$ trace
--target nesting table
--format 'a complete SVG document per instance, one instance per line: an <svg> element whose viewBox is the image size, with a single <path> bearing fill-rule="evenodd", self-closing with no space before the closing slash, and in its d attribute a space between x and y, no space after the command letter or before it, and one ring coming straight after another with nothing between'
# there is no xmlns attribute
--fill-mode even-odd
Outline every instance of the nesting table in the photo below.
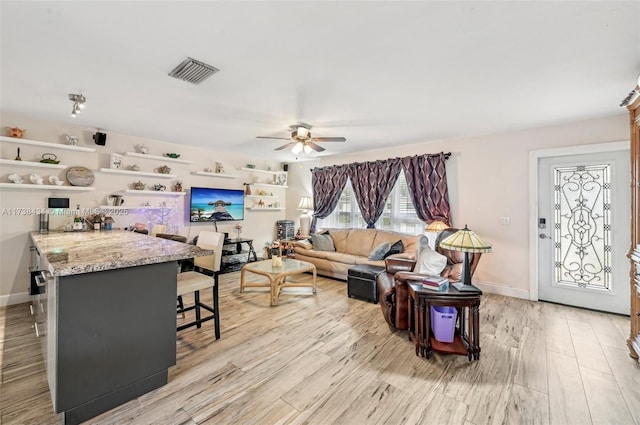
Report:
<svg viewBox="0 0 640 425"><path fill-rule="evenodd" d="M267 260L248 263L243 266L241 273L240 293L243 293L245 287L270 287L270 305L273 306L277 305L279 296L283 288L288 287L311 287L313 294L316 294L316 266L307 262L285 258L282 262L282 266L273 266L272 260ZM312 272L313 276L311 282L286 282L287 276L305 273L306 272ZM245 282L245 272L249 272L267 277L270 281L266 283Z"/></svg>
<svg viewBox="0 0 640 425"><path fill-rule="evenodd" d="M470 361L480 359L479 330L479 309L482 292L460 292L452 286L441 292L424 289L420 283L409 283L408 288L409 337L415 341L416 349L416 355L429 358L433 351L462 355L466 355ZM436 340L431 331L431 306L449 306L456 307L458 311L457 324L453 343L444 343Z"/></svg>

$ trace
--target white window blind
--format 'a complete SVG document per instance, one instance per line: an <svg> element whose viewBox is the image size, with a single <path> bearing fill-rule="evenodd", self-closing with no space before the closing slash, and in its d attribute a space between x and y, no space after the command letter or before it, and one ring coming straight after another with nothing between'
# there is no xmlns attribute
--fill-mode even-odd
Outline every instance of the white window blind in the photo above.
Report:
<svg viewBox="0 0 640 425"><path fill-rule="evenodd" d="M401 171L394 187L387 201L382 215L376 223L376 228L411 234L416 234L424 232L425 224L416 215L410 196L404 173ZM318 220L317 229L328 228L366 228L366 224L360 212L350 181L348 181L342 193L337 206L333 213L323 220Z"/></svg>

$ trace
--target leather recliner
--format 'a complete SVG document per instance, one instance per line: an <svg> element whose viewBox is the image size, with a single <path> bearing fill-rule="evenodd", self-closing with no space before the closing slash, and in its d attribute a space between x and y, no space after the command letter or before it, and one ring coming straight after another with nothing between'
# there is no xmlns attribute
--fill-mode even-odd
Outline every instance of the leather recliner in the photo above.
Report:
<svg viewBox="0 0 640 425"><path fill-rule="evenodd" d="M389 325L397 329L408 330L408 290L407 281L420 281L426 278L426 275L413 272L416 262L415 258L403 258L391 256L385 259L385 271L377 276L377 285L379 301L383 316ZM461 281L463 273L464 253L443 248L439 246L441 241L459 230L454 228L448 228L441 232L436 239L436 251L447 258L447 264L442 272L441 276L448 278L450 282L457 282ZM470 271L472 276L479 262L481 253L469 253Z"/></svg>

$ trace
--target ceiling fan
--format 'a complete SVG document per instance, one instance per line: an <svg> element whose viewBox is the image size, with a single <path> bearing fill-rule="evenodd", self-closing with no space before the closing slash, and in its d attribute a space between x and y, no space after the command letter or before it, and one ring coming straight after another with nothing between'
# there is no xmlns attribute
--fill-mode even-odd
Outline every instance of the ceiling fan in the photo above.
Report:
<svg viewBox="0 0 640 425"><path fill-rule="evenodd" d="M257 138L284 140L288 140L289 142L279 147L275 148L275 150L282 150L291 146L293 154L297 154L303 151L306 153L311 153L311 151L321 152L326 149L316 144L319 142L345 142L347 138L341 137L312 137L310 130L311 126L307 124L298 124L290 127L292 131L289 138L279 137L257 136Z"/></svg>

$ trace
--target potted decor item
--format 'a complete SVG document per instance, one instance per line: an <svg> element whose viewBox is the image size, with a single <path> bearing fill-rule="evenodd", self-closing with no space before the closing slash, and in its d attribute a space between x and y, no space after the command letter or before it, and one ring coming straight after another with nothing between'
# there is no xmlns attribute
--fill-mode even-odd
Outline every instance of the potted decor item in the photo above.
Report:
<svg viewBox="0 0 640 425"><path fill-rule="evenodd" d="M60 162L55 154L51 153L46 153L42 155L42 159L40 161L41 163L52 164L59 164Z"/></svg>
<svg viewBox="0 0 640 425"><path fill-rule="evenodd" d="M169 174L171 170L171 168L165 165L162 166L157 168L156 167L156 172L163 174Z"/></svg>
<svg viewBox="0 0 640 425"><path fill-rule="evenodd" d="M180 156L180 154L174 153L166 153L165 155L170 158L175 159L179 158Z"/></svg>
<svg viewBox="0 0 640 425"><path fill-rule="evenodd" d="M144 190L145 188L145 183L138 181L139 182L135 182L132 184L132 188L135 190Z"/></svg>

